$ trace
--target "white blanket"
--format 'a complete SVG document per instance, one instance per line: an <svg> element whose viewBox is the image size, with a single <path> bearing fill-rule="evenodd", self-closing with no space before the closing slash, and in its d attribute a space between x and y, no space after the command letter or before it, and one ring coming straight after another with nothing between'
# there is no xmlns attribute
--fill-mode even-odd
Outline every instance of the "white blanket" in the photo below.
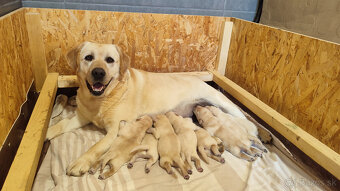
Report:
<svg viewBox="0 0 340 191"><path fill-rule="evenodd" d="M94 125L88 125L88 126L60 136L52 140L44 160L37 174L33 187L33 191L54 190L114 190L122 191L129 190L200 190L204 191L209 190L228 190L232 191L245 190L276 190L280 191L285 190L322 190L317 184L313 184L313 182L303 170L299 168L274 146L267 146L270 152L265 154L252 163L236 158L227 151L222 155L227 163L221 164L211 159L209 166L202 162L204 173L199 173L194 169L189 180L184 180L178 173L178 179L175 179L171 176L167 174L165 170L159 167L158 162L153 166L149 174L145 174L144 169L145 161L136 162L133 168L129 170L125 164L115 175L103 181L98 179L99 171L94 175L86 174L81 177L66 176L66 169L69 164L80 156L104 136L103 132L98 131ZM68 109L68 114L63 117L73 114Z"/></svg>

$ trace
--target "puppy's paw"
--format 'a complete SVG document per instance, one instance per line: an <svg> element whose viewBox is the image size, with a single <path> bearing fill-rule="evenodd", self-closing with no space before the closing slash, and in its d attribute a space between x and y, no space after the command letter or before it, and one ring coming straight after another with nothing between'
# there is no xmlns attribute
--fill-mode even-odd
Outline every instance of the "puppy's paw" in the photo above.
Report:
<svg viewBox="0 0 340 191"><path fill-rule="evenodd" d="M271 144L273 140L273 138L270 132L267 130L263 128L258 128L258 136L259 136L261 141L266 144Z"/></svg>
<svg viewBox="0 0 340 191"><path fill-rule="evenodd" d="M88 158L83 156L77 159L77 160L73 162L67 167L66 174L70 176L81 176L87 172L88 172L91 166L91 160Z"/></svg>
<svg viewBox="0 0 340 191"><path fill-rule="evenodd" d="M58 136L58 135L62 133L60 133L62 129L62 121L56 124L57 125L52 126L47 129L46 139L44 140L50 140Z"/></svg>
<svg viewBox="0 0 340 191"><path fill-rule="evenodd" d="M127 168L131 169L133 166L133 164L132 163L128 163L127 166Z"/></svg>

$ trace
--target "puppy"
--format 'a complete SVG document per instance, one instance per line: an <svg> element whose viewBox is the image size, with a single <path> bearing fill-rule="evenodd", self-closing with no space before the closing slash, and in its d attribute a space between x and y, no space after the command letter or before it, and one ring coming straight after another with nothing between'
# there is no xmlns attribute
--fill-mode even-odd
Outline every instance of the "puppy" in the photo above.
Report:
<svg viewBox="0 0 340 191"><path fill-rule="evenodd" d="M118 136L114 141L109 150L103 155L100 158L92 167L89 172L93 175L99 167L101 167L102 171L107 164L111 168L106 172L100 174L98 178L103 180L111 176L118 171L120 167L130 160L132 156L131 152L134 148L140 144L144 136L145 136L146 130L152 126L152 119L148 116L144 116L131 123L120 123L120 127L119 131Z"/></svg>
<svg viewBox="0 0 340 191"><path fill-rule="evenodd" d="M193 123L191 118L184 118L181 116L176 115L174 112L169 112L165 114L167 116L175 131L180 141L181 147L181 153L182 159L186 162L189 174L192 174L192 168L191 161L194 161L195 165L196 168L198 172L203 172L203 170L201 166L199 157L196 150L197 148L197 138L194 129L199 128Z"/></svg>
<svg viewBox="0 0 340 191"><path fill-rule="evenodd" d="M253 123L246 119L235 117L229 114L225 113L218 108L213 106L207 106L206 108L210 110L214 116L216 116L222 125L226 126L226 128L236 128L245 129L248 133L248 137L252 143L251 148L252 153L256 153L254 154L257 155L261 156L262 154L257 151L267 152L267 150L263 145L261 141L257 138L258 136L258 132L256 127Z"/></svg>
<svg viewBox="0 0 340 191"><path fill-rule="evenodd" d="M189 178L186 167L183 161L180 156L181 147L179 138L177 136L174 131L171 124L168 119L165 115L157 115L156 118L154 125L156 127L151 130L151 131L157 139L158 138L159 138L158 143L158 151L160 158L160 166L166 170L168 174L170 174L177 178L173 171L172 172L171 166L178 167L180 168L181 173L184 178L184 179L188 180Z"/></svg>
<svg viewBox="0 0 340 191"><path fill-rule="evenodd" d="M56 99L55 104L52 111L51 118L49 126L52 126L56 124L64 119L68 119L74 116L75 115L76 105L75 101L75 96L69 98L65 95L62 94L58 95Z"/></svg>
<svg viewBox="0 0 340 191"><path fill-rule="evenodd" d="M158 140L151 134L146 134L143 140L142 141L141 145L138 146L134 148L131 152L131 153L133 156L129 163L128 164L128 168L132 168L134 163L138 158L142 158L147 159L147 162L145 166L145 173L149 173L150 172L150 168L157 162L159 157L157 148Z"/></svg>
<svg viewBox="0 0 340 191"><path fill-rule="evenodd" d="M221 156L224 150L224 147L221 148L223 149L218 149L218 144L220 144L220 140L215 138L211 136L210 135L206 130L202 128L199 128L195 130L195 132L197 139L197 146L198 150L204 161L208 164L209 164L208 157L209 157L221 163L225 163L225 160ZM213 154L210 153L212 152Z"/></svg>
<svg viewBox="0 0 340 191"><path fill-rule="evenodd" d="M241 127L233 120L226 120L226 118L218 119L207 107L198 106L193 110L198 120L202 127L208 131L210 135L213 135L221 139L223 143L227 150L228 150L234 155L240 158L245 159L249 161L254 161L256 156L260 156L253 153L251 149L252 144L249 138L248 132L245 128Z"/></svg>

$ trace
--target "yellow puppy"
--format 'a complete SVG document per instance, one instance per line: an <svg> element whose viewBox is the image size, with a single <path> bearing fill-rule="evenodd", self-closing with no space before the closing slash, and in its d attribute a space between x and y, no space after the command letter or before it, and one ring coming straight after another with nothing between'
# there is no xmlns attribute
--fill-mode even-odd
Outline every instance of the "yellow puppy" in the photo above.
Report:
<svg viewBox="0 0 340 191"><path fill-rule="evenodd" d="M261 152L253 154L251 147L252 143L246 129L241 127L235 121L231 120L223 120L216 117L208 108L198 106L193 110L199 122L203 127L205 129L209 132L209 134L217 137L221 139L226 149L230 151L234 155L241 158L245 159L249 161L254 161L256 156L260 156ZM222 125L221 120L223 123Z"/></svg>
<svg viewBox="0 0 340 191"><path fill-rule="evenodd" d="M221 152L222 154L224 150L223 146L221 150L218 149L218 144L220 144L220 140L212 137L205 129L201 128L197 129L196 128L195 132L197 139L197 146L198 150L202 157L204 161L208 164L209 164L208 157L209 157L219 162L223 163L225 162L224 158L221 157ZM212 152L213 154L210 153Z"/></svg>
<svg viewBox="0 0 340 191"><path fill-rule="evenodd" d="M248 137L252 143L251 148L252 153L257 156L261 156L263 154L258 152L267 152L267 150L266 149L258 138L258 133L257 128L253 123L246 119L242 118L235 117L229 114L225 113L218 108L213 106L207 106L208 107L205 107L211 111L213 115L217 117L221 124L227 128L243 129L247 131L248 133Z"/></svg>
<svg viewBox="0 0 340 191"><path fill-rule="evenodd" d="M196 168L198 172L203 172L203 170L201 166L199 157L196 150L197 150L197 138L194 129L200 128L193 123L191 118L184 118L181 116L176 115L174 112L168 112L166 114L176 133L179 138L181 145L181 155L183 160L187 163L188 169L188 173L192 175L192 168L191 161L194 161Z"/></svg>
<svg viewBox="0 0 340 191"><path fill-rule="evenodd" d="M189 176L186 168L183 161L180 156L181 147L179 139L175 133L169 120L165 115L157 115L156 118L154 125L156 127L151 130L151 131L157 139L158 138L159 138L158 143L158 152L160 156L160 166L166 170L168 174L172 174L175 178L176 176L173 171L172 172L171 166L176 166L180 168L181 173L184 178L185 179L189 179Z"/></svg>
<svg viewBox="0 0 340 191"><path fill-rule="evenodd" d="M150 134L146 134L141 144L133 149L130 153L134 155L128 164L128 168L132 168L133 167L133 163L139 158L143 158L148 159L148 160L145 166L145 172L148 173L150 172L150 168L157 162L159 157L157 147L158 142L156 138L152 135Z"/></svg>
<svg viewBox="0 0 340 191"><path fill-rule="evenodd" d="M110 169L106 172L99 175L98 179L105 179L113 175L123 165L130 160L132 156L131 152L134 148L140 144L142 140L145 135L146 130L152 126L152 119L148 116L143 116L135 121L130 123L125 124L121 123L117 138L116 138L108 151L103 155L100 158L93 166L90 170L90 173L94 173L101 165L103 170L106 165L109 165Z"/></svg>

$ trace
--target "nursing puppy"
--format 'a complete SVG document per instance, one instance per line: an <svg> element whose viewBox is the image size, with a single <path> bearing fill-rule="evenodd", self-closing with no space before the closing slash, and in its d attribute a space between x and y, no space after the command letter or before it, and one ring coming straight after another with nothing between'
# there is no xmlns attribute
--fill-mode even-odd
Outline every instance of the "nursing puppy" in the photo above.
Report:
<svg viewBox="0 0 340 191"><path fill-rule="evenodd" d="M213 106L207 106L206 108L210 110L214 116L216 116L221 124L227 128L241 128L245 129L248 133L248 137L251 141L251 149L252 153L255 153L255 155L259 155L258 151L267 152L267 149L266 149L258 138L258 132L256 127L253 123L246 119L235 117L229 114L225 113L218 108Z"/></svg>
<svg viewBox="0 0 340 191"><path fill-rule="evenodd" d="M158 140L151 134L146 134L140 145L134 148L130 153L134 155L128 164L128 168L132 168L134 163L138 158L142 158L147 159L147 162L145 166L145 172L148 173L150 172L150 168L157 162L159 157L157 148Z"/></svg>
<svg viewBox="0 0 340 191"><path fill-rule="evenodd" d="M118 171L120 167L130 160L132 156L131 152L134 148L140 144L146 132L146 130L152 126L152 119L148 116L143 116L135 121L127 124L121 123L119 131L118 136L114 141L109 150L105 154L101 156L99 160L95 163L90 171L92 174L101 166L102 171L107 164L111 168L106 172L100 174L98 178L101 179L105 179L111 176Z"/></svg>
<svg viewBox="0 0 340 191"><path fill-rule="evenodd" d="M209 134L217 137L221 139L226 149L236 156L245 159L249 161L254 161L256 156L261 156L262 151L255 151L251 149L252 142L251 142L246 129L238 125L235 121L231 121L220 119L213 115L211 111L207 107L198 106L193 110L200 124L205 129L209 132Z"/></svg>
<svg viewBox="0 0 340 191"><path fill-rule="evenodd" d="M193 106L198 102L206 102L219 107L231 114L238 117L245 118L241 111L228 99L221 93L196 77L182 74L160 73L153 73L129 68L130 58L123 53L118 46L111 44L100 44L88 42L84 42L72 50L67 55L67 59L69 64L76 72L79 84L79 88L77 91L77 106L76 115L69 119L64 119L57 124L49 128L47 134L47 139L51 139L61 134L83 126L91 122L98 127L106 130L106 136L93 146L79 158L68 166L67 170L69 175L80 176L89 170L92 164L103 154L108 150L110 146L117 136L120 121L132 121L141 116L146 115L155 116L169 111L185 109L188 112L181 115L188 116L192 115L192 110L187 106Z"/></svg>
<svg viewBox="0 0 340 191"><path fill-rule="evenodd" d="M213 137L204 129L203 128L199 128L195 130L195 132L197 139L197 148L204 161L208 164L209 164L208 157L209 157L221 163L225 163L225 160L221 156L224 150L224 148L223 146L220 150L218 146L220 144L220 140Z"/></svg>
<svg viewBox="0 0 340 191"><path fill-rule="evenodd" d="M157 115L156 118L154 125L156 127L151 131L158 140L158 151L160 158L160 166L166 170L168 174L169 174L173 175L176 179L176 176L171 167L172 166L181 168L180 169L180 171L184 179L189 179L188 170L187 170L183 161L180 156L181 148L180 141L176 134L175 133L173 128L168 118L164 115Z"/></svg>
<svg viewBox="0 0 340 191"><path fill-rule="evenodd" d="M194 129L200 128L193 123L191 118L184 118L181 116L176 115L174 112L169 112L165 114L167 116L175 131L180 141L181 147L181 155L182 159L186 162L189 174L192 174L192 168L191 161L194 161L195 165L196 168L198 172L203 172L203 170L200 163L200 159L197 153L197 138Z"/></svg>

